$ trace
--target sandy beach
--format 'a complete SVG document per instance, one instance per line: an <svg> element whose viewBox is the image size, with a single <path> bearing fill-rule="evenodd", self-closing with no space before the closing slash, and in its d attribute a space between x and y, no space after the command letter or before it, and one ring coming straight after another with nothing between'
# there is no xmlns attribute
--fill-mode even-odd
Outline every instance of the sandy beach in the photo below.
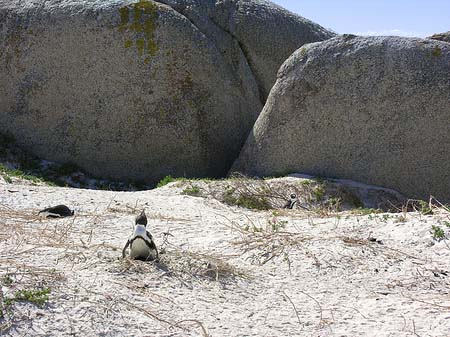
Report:
<svg viewBox="0 0 450 337"><path fill-rule="evenodd" d="M11 184L0 184L0 271L2 299L9 298L22 289L49 289L48 300L41 306L25 301L14 301L7 307L3 303L2 335L9 336L326 336L450 336L450 248L447 241L433 238L432 226L439 226L448 236L450 215L445 209L435 209L433 215L424 215L419 212L356 214L349 211L323 216L299 209L278 211L256 211L226 205L215 199L182 195L180 184L173 183L158 189L141 192L116 192L29 185L18 182ZM162 255L159 262L144 262L121 258L121 250L133 228L134 218L142 208L146 210L151 231ZM75 209L75 216L61 219L48 219L36 215L41 208L62 203Z"/></svg>

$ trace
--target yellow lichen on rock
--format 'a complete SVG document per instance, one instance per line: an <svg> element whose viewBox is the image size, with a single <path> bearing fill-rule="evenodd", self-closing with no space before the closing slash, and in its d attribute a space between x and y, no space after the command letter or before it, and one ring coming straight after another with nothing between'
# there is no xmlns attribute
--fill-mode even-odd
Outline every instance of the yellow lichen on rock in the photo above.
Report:
<svg viewBox="0 0 450 337"><path fill-rule="evenodd" d="M132 39L128 38L126 39L124 44L125 48L129 48L134 45L135 45L140 57L147 53L147 57L143 60L147 64L150 60L149 56L153 56L158 52L159 48L155 40L155 31L157 26L158 12L158 6L153 1L145 0L140 0L140 1L129 6L126 6L119 9L120 19L119 31L123 33L127 32L134 35Z"/></svg>
<svg viewBox="0 0 450 337"><path fill-rule="evenodd" d="M442 54L442 50L438 47L436 46L432 51L432 55L435 57L440 57Z"/></svg>

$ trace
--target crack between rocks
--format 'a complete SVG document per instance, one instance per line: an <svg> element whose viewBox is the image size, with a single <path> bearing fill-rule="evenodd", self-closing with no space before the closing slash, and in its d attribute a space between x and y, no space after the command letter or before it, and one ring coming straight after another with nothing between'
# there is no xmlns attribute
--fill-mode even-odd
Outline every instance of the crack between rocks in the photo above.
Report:
<svg viewBox="0 0 450 337"><path fill-rule="evenodd" d="M255 74L254 68L252 67L246 46L229 30L223 27L211 17L208 16L209 20L220 30L229 35L233 40L237 42L239 48L246 62L253 79L258 89L259 101L262 107L264 107L266 100L266 95L265 91L263 87L259 82ZM187 15L178 9L176 9L170 5L164 3L160 1L152 0L155 2L162 5L167 6L190 22L192 25L194 27L210 41L214 43L219 51L220 53L220 49L216 44L203 30L198 27L194 21L190 19ZM237 155L237 157L232 160L229 167L227 168L225 176L229 173L237 159L239 158L241 151L242 151L247 140L247 136L240 147L240 151Z"/></svg>
<svg viewBox="0 0 450 337"><path fill-rule="evenodd" d="M209 20L219 29L228 34L233 40L237 42L239 49L244 57L251 73L254 81L258 89L259 99L262 106L266 105L265 104L267 95L263 87L258 80L251 62L247 48L231 31L223 27L212 18L213 17L208 16ZM194 21L190 19L187 15L178 9L175 8L170 5L164 3L160 1L152 0L155 2L170 8L185 18L200 32L210 41L212 41L208 35L204 31L198 27Z"/></svg>
<svg viewBox="0 0 450 337"><path fill-rule="evenodd" d="M257 86L259 95L259 99L262 106L264 106L266 101L266 97L267 97L264 89L260 83L259 82L255 73L254 67L253 67L250 59L248 50L244 43L239 40L231 31L223 27L219 24L212 18L210 17L211 22L218 28L229 35L230 37L238 43L239 48L243 55L249 68L255 82Z"/></svg>
<svg viewBox="0 0 450 337"><path fill-rule="evenodd" d="M163 2L157 0L153 0L153 2L154 2L167 7L171 9L183 17L187 20L200 32L206 37L208 36L193 22L193 21L182 12L181 12L170 5Z"/></svg>

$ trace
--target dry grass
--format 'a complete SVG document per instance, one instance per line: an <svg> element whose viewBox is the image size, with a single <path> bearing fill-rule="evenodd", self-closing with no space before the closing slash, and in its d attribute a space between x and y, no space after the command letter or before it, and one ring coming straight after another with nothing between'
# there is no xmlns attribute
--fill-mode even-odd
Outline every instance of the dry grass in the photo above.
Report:
<svg viewBox="0 0 450 337"><path fill-rule="evenodd" d="M200 279L224 283L231 282L239 278L245 279L249 278L248 273L240 269L225 261L225 257L202 253L189 251L170 246L161 257L161 262L167 268L167 272L171 275L175 275L184 279Z"/></svg>
<svg viewBox="0 0 450 337"><path fill-rule="evenodd" d="M247 224L243 225L226 218L223 224L240 235L241 239L233 242L234 245L242 248L244 253L251 253L251 259L253 263L263 265L276 258L281 257L290 265L289 252L290 248L300 248L305 241L314 239L297 232L287 231L284 228L286 223L277 219L275 216L265 220L262 225L256 223L249 218Z"/></svg>
<svg viewBox="0 0 450 337"><path fill-rule="evenodd" d="M164 276L173 277L179 280L183 283L190 282L197 280L202 281L202 280L211 281L222 283L229 283L238 279L250 279L248 272L234 266L230 263L225 261L226 257L186 250L171 244L166 244L160 252L160 261L151 263L132 260L128 258L120 260L118 265L109 271L121 273L153 273L158 270L163 273Z"/></svg>
<svg viewBox="0 0 450 337"><path fill-rule="evenodd" d="M9 207L0 205L0 230L2 240L8 240L10 249L0 252L0 280L11 280L14 291L33 289L37 287L58 289L67 294L67 289L61 289L66 280L62 272L51 268L40 267L33 263L40 250L54 251L56 256L56 264L63 260L62 268L78 265L84 269L107 263L114 266L109 269L123 274L138 273L144 275L155 270L154 264L124 259L114 261L104 256L115 255L118 247L104 243L92 243L93 231L97 224L108 218L108 215L97 211L62 219L46 219L38 216L36 210L15 210ZM158 268L165 268L174 276L185 280L192 278L224 282L243 275L240 271L221 259L210 255L184 251L174 246L167 250ZM208 336L207 330L199 320L189 319L178 321L163 318L158 314L141 306L135 304L122 296L112 297L108 294L96 293L105 299L92 301L91 306L107 312L110 311L112 316L121 308L139 312L150 318L166 324L170 327L187 331L198 329L201 335ZM4 304L5 295L0 291L0 334L5 333L25 319L21 308L10 304L7 309ZM51 301L57 300L58 294L52 295ZM86 294L95 293L92 290L85 289ZM86 298L83 303L91 303ZM24 263L28 258L31 263ZM80 220L84 226L78 225Z"/></svg>
<svg viewBox="0 0 450 337"><path fill-rule="evenodd" d="M54 289L60 287L66 280L63 274L55 270L17 262L11 259L6 259L0 258L0 334L8 332L13 326L28 318L22 314L20 310L16 310L10 299L15 296L3 293L2 286L10 288L13 293L17 295L21 292L33 292L39 289Z"/></svg>
<svg viewBox="0 0 450 337"><path fill-rule="evenodd" d="M258 210L281 209L290 198L290 194L296 194L299 198L298 208L308 211L314 209L317 203L321 201L324 194L322 183L309 181L306 183L302 182L296 183L258 179L254 179L241 175L235 175L229 180L218 182L210 182L208 185L208 194L220 201L230 205Z"/></svg>
<svg viewBox="0 0 450 337"><path fill-rule="evenodd" d="M298 202L295 207L297 212L308 213L315 216L327 217L334 216L341 211L364 209L361 191L354 187L329 180L317 178L306 179L302 178L280 179L255 179L240 175L235 175L226 180L214 181L192 181L186 180L178 182L176 186L184 190L181 194L192 194L185 191L196 190L196 196L209 197L213 198L231 206L236 206L256 210L275 210L286 213L290 210L283 210L284 205L289 201L291 194L297 194ZM378 205L381 210L400 212L403 199L399 199L399 196L387 191L378 191L372 198ZM370 212L376 212L373 208Z"/></svg>
<svg viewBox="0 0 450 337"><path fill-rule="evenodd" d="M137 312L151 319L164 324L171 328L180 329L186 332L192 330L192 327L186 327L187 324L193 324L200 329L201 336L210 337L203 323L195 319L187 319L178 321L163 317L164 316L141 305L136 304L136 303L128 298L124 298L124 296L112 294L104 294L82 286L83 296L89 298L95 298L96 301L84 300L84 303L91 303L93 306L102 308L102 311L107 314L109 312L113 315L121 312L122 311L128 311ZM172 302L169 298L165 300Z"/></svg>
<svg viewBox="0 0 450 337"><path fill-rule="evenodd" d="M131 274L146 275L160 275L178 280L183 284L214 282L228 284L241 280L252 280L249 272L235 266L230 261L245 254L250 255L252 262L262 266L275 259L282 259L290 268L292 251L298 250L316 261L318 267L325 262L323 257L307 245L317 241L330 241L331 245L339 244L345 248L343 253L332 252L337 255L333 267L355 269L363 267L368 269L374 267L365 255L354 254L364 250L383 263L389 260L400 261L410 258L420 271L409 279L389 280L384 286L390 290L411 291L433 287L435 295L442 295L450 286L447 280L433 275L440 270L420 270L427 258L398 250L371 240L370 234L366 237L355 235L336 235L331 231L320 237L303 234L298 228L293 228L269 212L258 214L262 221L249 219L244 225L226 218L225 225L240 237L232 243L243 251L236 256L220 256L204 252L187 250L170 243L167 236L161 248L161 259L159 263L146 263L129 259L113 260L118 247L104 243L93 243L94 230L98 224L111 218L111 214L136 214L137 207L116 208L109 206L105 212L99 211L81 214L65 219L48 220L38 217L35 210L16 211L0 204L0 240L8 240L12 249L0 253L0 277L10 277L19 290L37 286L60 288L66 279L60 271L21 262L45 249L57 252L58 261L69 262L89 269L94 264L101 264L103 268L123 278L122 288L141 292L156 301L171 303L172 299L155 294L133 282ZM198 329L199 334L207 337L208 333L202 322L195 319L178 320L136 304L123 295L100 293L85 289L86 294L92 293L100 297L99 301L89 300L90 305L99 310L109 310L116 313L125 310L139 312L172 328L187 330ZM236 181L234 193L246 196L256 193L258 198L265 198L271 202L271 208L279 208L285 199L285 190L289 196L292 190L284 185L277 188L265 181L257 181L258 186ZM336 209L328 208L312 207L308 210L276 210L277 214L285 212L291 216L301 213L314 216L334 213ZM431 198L428 207L434 215L450 219L450 208ZM423 298L417 295L416 301L432 305L447 311L449 307L437 297ZM321 303L308 293L302 293L314 302L310 309L320 311L320 320L317 325L324 326L330 324L323 316ZM407 213L408 207L403 208L403 218L427 216L422 203L411 203L417 206L417 213ZM11 316L0 322L0 333L9 329L11 325L20 322L20 316ZM149 218L165 221L189 222L189 220L152 213ZM301 322L295 304L288 295L284 294L294 311L301 326ZM317 201L313 187L307 185L308 191L305 195ZM211 186L213 193L222 193L225 189ZM3 295L0 290L0 302ZM221 184L231 184L227 181Z"/></svg>
<svg viewBox="0 0 450 337"><path fill-rule="evenodd" d="M250 259L254 264L263 265L274 259L281 259L287 263L290 269L291 260L290 253L294 250L301 251L307 256L315 260L315 265L320 266L321 264L317 258L307 247L315 242L324 241L330 241L334 245L341 243L353 250L365 250L374 256L381 257L386 260L400 261L406 258L411 259L418 265L426 264L426 258L419 256L410 254L405 251L390 247L381 240L371 236L371 232L368 233L366 237L337 235L332 231L322 236L315 236L305 235L301 230L274 216L264 218L257 223L248 217L244 224L225 218L222 224L228 227L235 233L239 233L240 239L234 241L233 244L242 249L243 254L250 254ZM340 258L336 258L337 264L352 266L360 265L364 265L368 262L365 256L351 255L345 255L341 254ZM420 214L414 214L411 216L420 216ZM289 231L286 227L290 227Z"/></svg>

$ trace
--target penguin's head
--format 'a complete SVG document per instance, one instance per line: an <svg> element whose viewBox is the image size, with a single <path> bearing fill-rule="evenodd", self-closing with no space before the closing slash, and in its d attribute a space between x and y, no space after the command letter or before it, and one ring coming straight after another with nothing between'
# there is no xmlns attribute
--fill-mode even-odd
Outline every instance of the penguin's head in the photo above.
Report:
<svg viewBox="0 0 450 337"><path fill-rule="evenodd" d="M145 212L145 210L141 210L143 211L136 217L135 222L136 225L141 225L146 226L147 224L147 218Z"/></svg>

